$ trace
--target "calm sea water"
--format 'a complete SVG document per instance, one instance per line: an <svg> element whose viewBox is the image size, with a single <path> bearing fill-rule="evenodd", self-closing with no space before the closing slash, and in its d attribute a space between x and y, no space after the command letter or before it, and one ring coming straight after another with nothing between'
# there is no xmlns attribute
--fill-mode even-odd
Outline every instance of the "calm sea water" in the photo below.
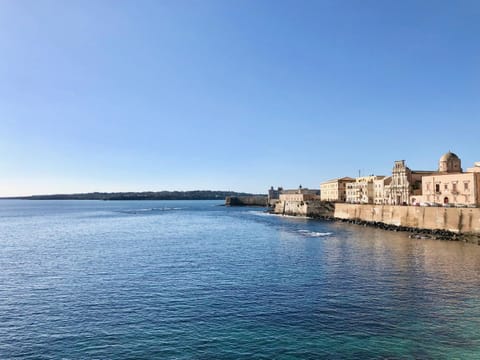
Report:
<svg viewBox="0 0 480 360"><path fill-rule="evenodd" d="M169 359L309 359L416 358L427 359L480 359L480 246L453 242L409 239L406 235L352 225L266 215L256 208L224 208L214 201L97 202L91 201L0 201L0 358L55 359Z"/></svg>

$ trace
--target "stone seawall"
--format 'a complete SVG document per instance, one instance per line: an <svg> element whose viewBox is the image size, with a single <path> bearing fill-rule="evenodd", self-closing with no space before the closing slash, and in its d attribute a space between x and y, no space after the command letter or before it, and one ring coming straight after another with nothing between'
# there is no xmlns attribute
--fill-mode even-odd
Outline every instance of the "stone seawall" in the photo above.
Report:
<svg viewBox="0 0 480 360"><path fill-rule="evenodd" d="M480 208L453 208L381 205L366 205L324 202L325 201L277 201L272 213L286 215L330 219L350 222L358 224L375 226L386 230L407 231L413 233L412 237L423 238L430 238L467 241L473 243L480 244Z"/></svg>
<svg viewBox="0 0 480 360"><path fill-rule="evenodd" d="M337 203L335 207L334 217L338 219L349 220L358 220L373 223L381 223L398 227L431 230L440 230L458 234L467 234L480 235L480 208L454 208L432 207L404 206L380 205L361 205Z"/></svg>
<svg viewBox="0 0 480 360"><path fill-rule="evenodd" d="M334 215L334 204L329 202L319 201L278 201L275 205L273 212L276 214L288 215L293 216L300 216L316 218L332 218Z"/></svg>

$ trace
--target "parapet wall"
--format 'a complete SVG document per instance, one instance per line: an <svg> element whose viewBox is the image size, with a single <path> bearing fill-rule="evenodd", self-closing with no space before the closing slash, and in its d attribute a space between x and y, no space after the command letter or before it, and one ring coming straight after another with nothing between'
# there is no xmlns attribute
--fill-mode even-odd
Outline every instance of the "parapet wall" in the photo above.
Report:
<svg viewBox="0 0 480 360"><path fill-rule="evenodd" d="M357 220L382 223L390 225L421 229L436 230L444 230L456 233L469 234L480 234L480 208L454 208L432 207L404 206L382 205L365 205L336 203L335 208L334 217L339 219L350 220Z"/></svg>

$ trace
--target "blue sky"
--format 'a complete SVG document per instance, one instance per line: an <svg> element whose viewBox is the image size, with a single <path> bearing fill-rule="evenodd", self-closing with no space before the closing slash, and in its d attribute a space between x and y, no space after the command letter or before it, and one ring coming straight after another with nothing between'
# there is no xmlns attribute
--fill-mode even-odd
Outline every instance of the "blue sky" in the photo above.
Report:
<svg viewBox="0 0 480 360"><path fill-rule="evenodd" d="M132 1L94 1L0 0L0 195L105 191L182 190L209 189L264 192L269 185L318 187L321 181L341 175L390 174L394 160L405 159L412 169L434 169L441 154L451 149L462 158L464 169L480 159L480 1L278 1L188 0Z"/></svg>

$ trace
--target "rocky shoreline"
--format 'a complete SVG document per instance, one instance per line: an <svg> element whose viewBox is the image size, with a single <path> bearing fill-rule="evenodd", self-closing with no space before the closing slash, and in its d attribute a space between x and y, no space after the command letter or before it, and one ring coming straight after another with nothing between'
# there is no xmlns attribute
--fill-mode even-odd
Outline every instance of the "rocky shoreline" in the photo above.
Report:
<svg viewBox="0 0 480 360"><path fill-rule="evenodd" d="M473 234L464 234L453 232L447 230L433 229L435 230L426 229L422 229L410 227L390 225L379 222L371 222L359 220L348 220L344 219L330 218L331 221L343 222L357 225L373 227L387 231L402 232L410 233L409 238L416 239L432 239L437 240L460 241L477 244L480 244L480 236Z"/></svg>
<svg viewBox="0 0 480 360"><path fill-rule="evenodd" d="M356 219L357 220L336 218L331 216L309 216L310 219L319 219L329 221L339 222L352 224L361 226L365 226L377 228L383 230L397 232L405 232L410 233L409 238L416 239L427 239L453 241L460 241L480 245L480 235L476 234L468 234L458 233L450 231L438 229L430 230L432 229L424 229L402 226L391 225L380 222L373 222ZM272 211L268 211L271 213L276 213ZM296 214L288 214L291 216Z"/></svg>

